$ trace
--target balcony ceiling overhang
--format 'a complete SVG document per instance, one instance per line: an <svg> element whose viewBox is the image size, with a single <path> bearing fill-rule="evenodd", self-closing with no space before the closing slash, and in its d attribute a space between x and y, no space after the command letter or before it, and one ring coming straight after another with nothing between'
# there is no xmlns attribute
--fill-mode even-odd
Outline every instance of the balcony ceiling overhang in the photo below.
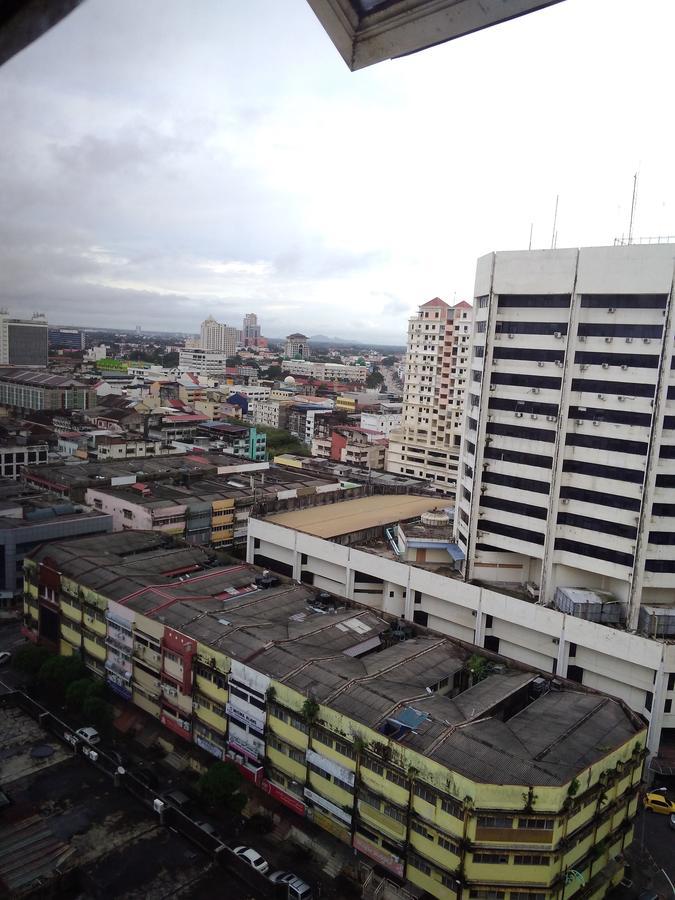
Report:
<svg viewBox="0 0 675 900"><path fill-rule="evenodd" d="M307 0L317 17L350 69L354 71L385 60L401 57L547 7L563 0Z"/></svg>

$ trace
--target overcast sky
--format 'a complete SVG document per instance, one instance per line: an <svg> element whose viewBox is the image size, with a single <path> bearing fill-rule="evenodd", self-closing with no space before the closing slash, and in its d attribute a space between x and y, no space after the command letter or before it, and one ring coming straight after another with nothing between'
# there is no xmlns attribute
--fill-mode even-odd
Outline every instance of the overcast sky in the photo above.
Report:
<svg viewBox="0 0 675 900"><path fill-rule="evenodd" d="M407 318L421 302L438 295L450 301L471 298L476 257L491 250L527 248L533 222L533 247L550 246L555 197L559 193L558 247L610 243L628 229L633 172L641 170L635 234L675 234L672 91L674 0L568 0L551 8L406 58L351 74L304 0L88 0L67 19L0 69L0 301L14 313L44 311L53 323L195 331L208 314L240 327L243 312L256 311L268 336L297 331L403 343Z"/></svg>

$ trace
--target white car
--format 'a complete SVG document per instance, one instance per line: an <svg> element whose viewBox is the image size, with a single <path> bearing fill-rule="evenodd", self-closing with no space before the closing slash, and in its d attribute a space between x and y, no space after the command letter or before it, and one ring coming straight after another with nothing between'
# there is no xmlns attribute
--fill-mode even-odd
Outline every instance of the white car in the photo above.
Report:
<svg viewBox="0 0 675 900"><path fill-rule="evenodd" d="M11 659L11 653L7 651L2 651L0 654L0 665L4 665L9 663Z"/></svg>
<svg viewBox="0 0 675 900"><path fill-rule="evenodd" d="M100 741L100 736L96 729L92 727L82 727L75 732L76 736L81 739L92 745L98 744Z"/></svg>
<svg viewBox="0 0 675 900"><path fill-rule="evenodd" d="M277 884L283 884L287 886L288 892L288 897L292 900L312 900L313 895L311 887L298 876L294 873L282 870L273 872L269 877L270 882Z"/></svg>
<svg viewBox="0 0 675 900"><path fill-rule="evenodd" d="M266 874L270 867L268 863L258 852L251 848L244 846L240 846L233 849L233 852L241 859L250 865L255 870L262 874Z"/></svg>

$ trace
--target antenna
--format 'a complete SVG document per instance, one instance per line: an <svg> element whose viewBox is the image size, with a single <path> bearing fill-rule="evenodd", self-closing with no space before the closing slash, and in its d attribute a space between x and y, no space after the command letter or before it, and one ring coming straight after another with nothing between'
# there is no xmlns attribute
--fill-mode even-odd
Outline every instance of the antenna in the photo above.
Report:
<svg viewBox="0 0 675 900"><path fill-rule="evenodd" d="M628 235L628 245L632 244L633 226L637 199L638 179L639 172L635 172L633 182L633 188Z"/></svg>
<svg viewBox="0 0 675 900"><path fill-rule="evenodd" d="M528 250L532 250L533 227L533 224L532 222L530 228L529 243Z"/></svg>
<svg viewBox="0 0 675 900"><path fill-rule="evenodd" d="M559 197L559 193L556 197L554 216L553 223L551 243L551 249L555 249L557 241L557 232L556 230L558 213Z"/></svg>

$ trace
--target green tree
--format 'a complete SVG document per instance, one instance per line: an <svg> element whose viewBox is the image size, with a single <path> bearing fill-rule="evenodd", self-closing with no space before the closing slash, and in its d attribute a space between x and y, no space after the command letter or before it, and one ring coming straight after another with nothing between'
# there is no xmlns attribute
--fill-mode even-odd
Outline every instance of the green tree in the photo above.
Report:
<svg viewBox="0 0 675 900"><path fill-rule="evenodd" d="M270 365L267 369L265 374L266 378L275 380L280 379L283 373L283 368L279 365Z"/></svg>
<svg viewBox="0 0 675 900"><path fill-rule="evenodd" d="M67 687L65 693L65 702L68 709L73 712L82 712L86 702L89 698L97 697L102 697L104 692L104 685L102 681L85 677L72 682Z"/></svg>
<svg viewBox="0 0 675 900"><path fill-rule="evenodd" d="M384 382L384 377L380 371L376 368L374 368L372 373L369 373L366 378L366 387L371 388L379 388Z"/></svg>
<svg viewBox="0 0 675 900"><path fill-rule="evenodd" d="M113 707L102 697L90 692L85 699L82 708L82 715L85 720L103 734L109 732L113 719Z"/></svg>
<svg viewBox="0 0 675 900"><path fill-rule="evenodd" d="M167 353L162 356L161 365L167 368L174 368L178 366L179 360L179 353L175 351Z"/></svg>
<svg viewBox="0 0 675 900"><path fill-rule="evenodd" d="M51 656L40 668L37 678L38 684L45 694L55 701L61 702L65 698L66 690L71 683L82 678L85 672L83 664L80 658L76 656L65 657L61 656Z"/></svg>
<svg viewBox="0 0 675 900"><path fill-rule="evenodd" d="M396 364L396 357L392 356L386 356L382 358L381 362L381 366L390 367Z"/></svg>
<svg viewBox="0 0 675 900"><path fill-rule="evenodd" d="M14 654L12 660L12 665L16 670L25 674L32 678L36 677L43 664L50 658L51 654L49 650L45 647L31 643L27 643L18 649Z"/></svg>
<svg viewBox="0 0 675 900"><path fill-rule="evenodd" d="M237 813L242 811L246 803L246 798L240 791L242 783L242 776L234 765L224 762L216 762L199 779L198 788L205 800L214 805L222 806L229 810Z"/></svg>

